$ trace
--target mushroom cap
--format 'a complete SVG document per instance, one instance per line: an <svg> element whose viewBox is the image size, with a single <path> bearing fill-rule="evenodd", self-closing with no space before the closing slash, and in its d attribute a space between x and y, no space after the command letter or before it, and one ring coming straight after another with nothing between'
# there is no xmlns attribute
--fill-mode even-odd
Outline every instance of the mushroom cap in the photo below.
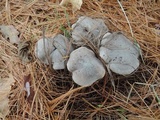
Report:
<svg viewBox="0 0 160 120"><path fill-rule="evenodd" d="M54 70L58 70L66 68L65 67L65 59L63 59L63 57L61 53L56 49L55 51L51 53L52 60L53 68Z"/></svg>
<svg viewBox="0 0 160 120"><path fill-rule="evenodd" d="M138 59L139 55L139 52L137 47L128 39L122 34L120 33L114 33L112 34L108 34L104 36L101 42L100 53L101 58L105 61L108 67L114 72L118 74L125 75L131 74L133 72L138 68L139 64L140 64Z"/></svg>
<svg viewBox="0 0 160 120"><path fill-rule="evenodd" d="M50 59L50 54L54 51L55 47L53 45L53 39L47 38L43 39L42 37L40 40L38 40L35 46L35 55L41 62L45 64L49 64L49 62L51 58Z"/></svg>
<svg viewBox="0 0 160 120"><path fill-rule="evenodd" d="M84 44L86 39L87 40L88 40L94 43L94 42L99 41L100 41L100 40L105 33L108 32L108 29L103 20L99 19L93 19L89 17L83 16L81 17L80 17L76 23L72 25L72 37L75 43L75 44L80 45ZM95 44L97 44L96 42Z"/></svg>
<svg viewBox="0 0 160 120"><path fill-rule="evenodd" d="M57 35L52 38L48 38L38 40L35 47L35 54L38 59L40 59L41 62L45 64L49 64L50 61L53 65L53 69L57 70L64 69L66 65L65 63L70 53L73 49L72 45L71 44L67 38L60 34Z"/></svg>
<svg viewBox="0 0 160 120"><path fill-rule="evenodd" d="M114 72L118 74L125 75L131 74L131 73L137 69L139 65L139 61L137 57L129 52L124 50L110 50L106 48L102 47L100 49L100 55L105 62L106 62L108 67Z"/></svg>
<svg viewBox="0 0 160 120"><path fill-rule="evenodd" d="M111 50L123 50L128 51L132 54L133 54L138 57L139 55L139 50L138 50L139 48L134 44L120 32L116 32L112 33L106 33L103 37L101 41L101 46L102 46Z"/></svg>
<svg viewBox="0 0 160 120"><path fill-rule="evenodd" d="M51 55L52 59L53 69L57 70L64 69L66 65L65 66L65 61L66 61L70 53L73 49L73 48L71 44L67 38L60 34L59 34L54 37L53 38L53 45L54 45L56 49L53 51Z"/></svg>
<svg viewBox="0 0 160 120"><path fill-rule="evenodd" d="M105 70L102 64L99 59L96 58L94 52L89 49L85 47L81 47L73 51L70 55L70 57L67 64L67 67L70 72L72 72L72 78L74 82L81 86L89 86L99 79L103 78L105 74Z"/></svg>

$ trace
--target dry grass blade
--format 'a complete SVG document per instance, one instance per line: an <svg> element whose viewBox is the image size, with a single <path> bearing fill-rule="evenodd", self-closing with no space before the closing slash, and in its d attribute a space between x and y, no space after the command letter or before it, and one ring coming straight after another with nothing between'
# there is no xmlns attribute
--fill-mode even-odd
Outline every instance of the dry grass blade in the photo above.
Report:
<svg viewBox="0 0 160 120"><path fill-rule="evenodd" d="M70 95L77 91L83 89L81 88L86 88L84 87L78 87L80 88L76 88L74 89L72 88L67 92L59 97L57 97L57 98L50 101L49 100L49 104L53 106L50 107L51 112L53 109L54 111L54 109L57 105L61 103L62 99L63 100ZM55 105L55 103L56 103L56 104ZM53 104L54 105L52 105L52 104Z"/></svg>

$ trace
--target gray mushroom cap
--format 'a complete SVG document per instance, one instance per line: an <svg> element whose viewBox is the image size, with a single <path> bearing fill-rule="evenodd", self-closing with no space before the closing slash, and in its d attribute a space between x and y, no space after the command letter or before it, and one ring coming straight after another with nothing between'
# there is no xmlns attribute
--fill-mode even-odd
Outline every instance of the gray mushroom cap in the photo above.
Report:
<svg viewBox="0 0 160 120"><path fill-rule="evenodd" d="M127 38L121 33L118 33L116 32L112 34L110 33L105 34L101 42L100 53L101 58L106 62L107 67L108 67L114 72L118 74L125 75L131 74L133 72L138 68L139 64L140 64L138 59L139 55L139 51L137 46L135 45Z"/></svg>
<svg viewBox="0 0 160 120"><path fill-rule="evenodd" d="M73 49L72 45L71 44L67 38L60 34L57 35L52 38L50 38L46 39L48 38L43 39L45 40L41 39L36 43L35 50L35 54L38 59L45 64L47 64L52 63L53 65L53 69L57 70L64 69L66 65L65 62L66 62L68 57L70 53Z"/></svg>
<svg viewBox="0 0 160 120"><path fill-rule="evenodd" d="M40 38L42 39L38 40L35 46L35 55L41 62L45 64L49 64L49 61L51 61L51 56L50 55L55 49L55 47L53 45L53 39L49 38L44 38L46 39Z"/></svg>
<svg viewBox="0 0 160 120"><path fill-rule="evenodd" d="M75 44L80 45L85 44L86 40L88 40L95 44L95 45L100 44L97 42L99 42L103 35L107 32L108 32L108 29L103 20L99 19L93 19L89 17L83 16L81 17L80 17L76 23L72 25L72 37L74 41Z"/></svg>
<svg viewBox="0 0 160 120"><path fill-rule="evenodd" d="M81 86L89 86L99 79L103 78L105 74L105 70L102 64L99 59L96 58L94 52L89 49L85 47L81 47L73 51L70 55L70 57L67 64L67 67L70 72L72 72L72 78L74 82Z"/></svg>
<svg viewBox="0 0 160 120"><path fill-rule="evenodd" d="M65 63L68 58L70 53L73 49L72 45L71 44L67 38L62 35L58 34L60 35L58 35L54 37L53 38L53 45L54 45L56 49L52 52L51 56L52 58L53 68L56 70L60 69L64 69L66 65Z"/></svg>

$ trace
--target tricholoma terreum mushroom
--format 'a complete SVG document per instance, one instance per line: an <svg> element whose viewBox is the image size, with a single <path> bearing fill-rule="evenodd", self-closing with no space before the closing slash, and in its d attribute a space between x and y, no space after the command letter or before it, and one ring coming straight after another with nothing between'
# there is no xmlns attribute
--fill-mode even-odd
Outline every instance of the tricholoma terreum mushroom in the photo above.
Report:
<svg viewBox="0 0 160 120"><path fill-rule="evenodd" d="M94 52L89 49L85 47L81 47L73 51L70 55L70 57L67 64L67 67L70 72L72 72L72 78L74 82L81 86L89 86L99 79L103 78L105 74L105 70L102 64L99 59L95 56Z"/></svg>
<svg viewBox="0 0 160 120"><path fill-rule="evenodd" d="M139 66L139 62L138 58L140 54L140 48L132 42L121 33L117 32L110 33L108 29L103 20L99 19L93 19L89 17L81 16L76 23L72 25L72 35L73 43L77 45L79 48L73 51L73 47L67 38L60 34L57 35L51 38L40 39L36 44L35 49L35 53L36 57L40 59L40 61L46 64L53 63L53 69L57 70L64 69L67 61L67 68L72 74L72 78L74 82L81 86L89 86L99 79L103 78L106 72L104 67L101 61L95 56L94 52L86 47L81 47L88 42L94 43L92 44L99 49L99 54L106 64L107 68L116 73L122 75L128 75L135 71ZM69 56L70 53L70 58Z"/></svg>
<svg viewBox="0 0 160 120"><path fill-rule="evenodd" d="M65 66L65 62L68 57L70 53L73 49L71 45L71 44L67 38L60 34L57 35L52 38L49 38L41 39L36 43L35 50L35 54L38 59L42 62L46 64L49 64L51 62L53 65L53 69L57 70L64 69L66 65Z"/></svg>
<svg viewBox="0 0 160 120"><path fill-rule="evenodd" d="M99 45L100 41L105 33L108 32L108 28L107 27L102 19L93 19L89 17L83 16L81 17L80 17L76 23L72 25L72 36L74 43L78 45L82 45L86 43L88 40L95 44L97 46Z"/></svg>
<svg viewBox="0 0 160 120"><path fill-rule="evenodd" d="M121 33L119 32L115 32L113 33L106 33L103 38L101 42L100 53L101 58L106 62L107 67L113 71L114 72L118 74L124 75L128 75L135 71L138 68L139 64L140 64L138 59L139 55L139 51L138 47L134 44L127 38Z"/></svg>

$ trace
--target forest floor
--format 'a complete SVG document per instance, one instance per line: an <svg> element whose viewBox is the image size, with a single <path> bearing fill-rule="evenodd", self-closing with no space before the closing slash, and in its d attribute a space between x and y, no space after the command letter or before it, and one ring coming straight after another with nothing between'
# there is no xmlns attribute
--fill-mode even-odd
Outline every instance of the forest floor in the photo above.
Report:
<svg viewBox="0 0 160 120"><path fill-rule="evenodd" d="M21 61L18 56L18 50L17 45L12 44L4 38L0 32L0 80L12 80L16 81L12 85L9 97L4 99L0 98L0 117L7 115L4 119L13 120L28 120L26 119L40 120L116 120L120 119L125 120L153 120L160 119L160 1L152 0L121 0L122 9L120 5L117 1L97 0L84 0L81 9L75 12L72 9L71 5L63 7L53 1L37 0L1 0L0 5L0 25L13 25L20 33L19 37L21 41L30 41L30 49L32 60L29 64ZM91 86L87 87L80 87L73 82L71 75L67 70L55 71L51 70L48 66L43 64L35 58L34 51L34 45L43 35L43 31L45 28L45 36L50 37L58 33L64 34L65 31L71 31L71 25L76 22L79 16L85 16L103 19L111 32L116 31L121 31L134 42L138 44L142 50L142 53L140 59L141 63L139 67L132 75L126 76L117 75L113 73L112 76L115 83L115 90L114 90L110 80L110 76L108 75ZM27 80L30 82L31 88L31 95L28 99L24 89L24 85ZM3 105L4 101L9 105L6 109ZM0 92L2 87L0 83ZM126 17L124 14L125 10Z"/></svg>

